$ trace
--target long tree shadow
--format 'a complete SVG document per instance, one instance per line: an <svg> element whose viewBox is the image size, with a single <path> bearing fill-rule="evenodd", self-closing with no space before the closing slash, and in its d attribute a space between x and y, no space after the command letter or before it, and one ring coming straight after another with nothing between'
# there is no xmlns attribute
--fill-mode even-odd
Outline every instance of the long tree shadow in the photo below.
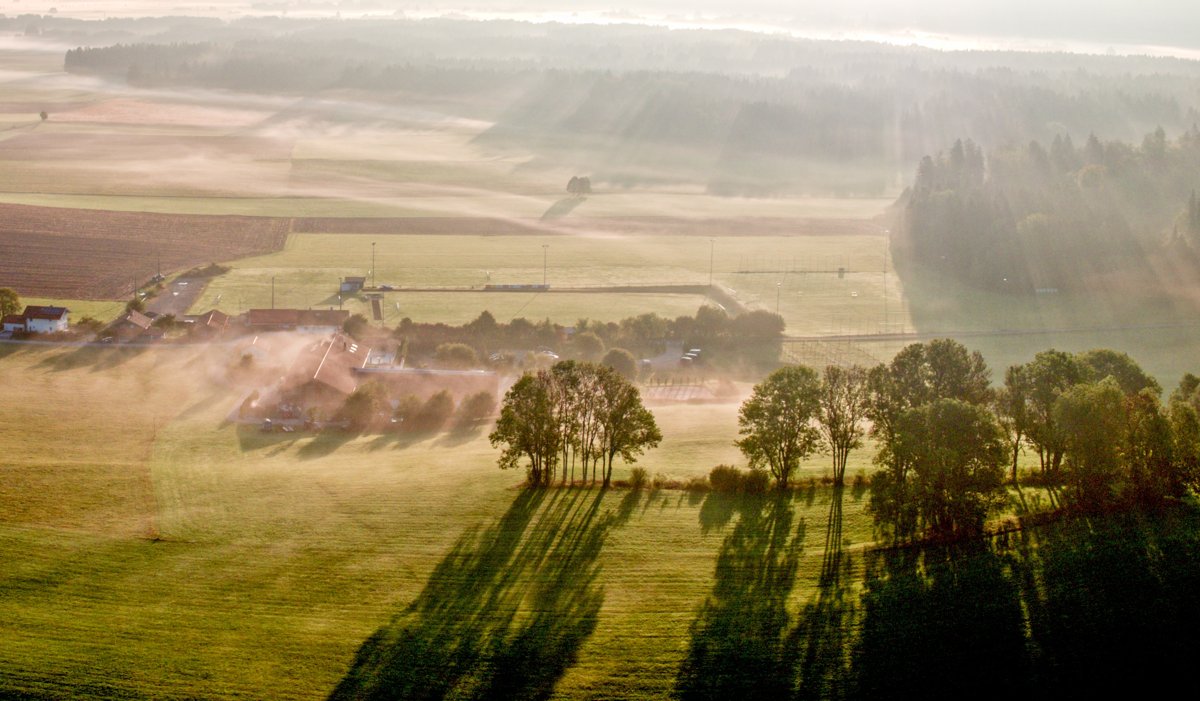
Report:
<svg viewBox="0 0 1200 701"><path fill-rule="evenodd" d="M574 663L579 648L595 629L603 598L598 557L611 530L632 512L632 506L623 503L619 510L600 512L605 490L522 491L501 519L487 530L467 532L436 568L419 597L361 645L352 667L329 698L338 699L548 698L557 680Z"/></svg>
<svg viewBox="0 0 1200 701"><path fill-rule="evenodd" d="M1031 637L1036 654L1034 676L1039 695L1049 698L1078 697L1194 697L1200 693L1200 681L1189 672L1200 654L1200 517L1193 509L1168 510L1153 514L1127 514L1064 522L1024 534L1019 545L1025 555L1019 575L1029 612Z"/></svg>
<svg viewBox="0 0 1200 701"><path fill-rule="evenodd" d="M976 541L955 547L902 548L879 551L868 558L861 631L853 652L854 696L865 698L1020 698L1027 693L1030 664L1018 586L1005 572L1005 561L988 543Z"/></svg>
<svg viewBox="0 0 1200 701"><path fill-rule="evenodd" d="M843 487L835 487L832 493L826 528L824 548L816 598L803 609L791 641L799 661L798 698L837 699L846 697L850 687L850 671L848 651L852 642L852 624L857 608L850 595L851 559L849 554L843 552Z"/></svg>
<svg viewBox="0 0 1200 701"><path fill-rule="evenodd" d="M765 496L709 496L720 504L708 510L708 516L727 519L726 499L731 501L740 519L723 543L717 559L714 587L691 626L689 650L676 678L675 695L683 699L775 699L788 696L792 690L796 661L787 640L791 620L786 608L794 583L804 540L804 523L792 528L794 513L788 495L776 494Z"/></svg>

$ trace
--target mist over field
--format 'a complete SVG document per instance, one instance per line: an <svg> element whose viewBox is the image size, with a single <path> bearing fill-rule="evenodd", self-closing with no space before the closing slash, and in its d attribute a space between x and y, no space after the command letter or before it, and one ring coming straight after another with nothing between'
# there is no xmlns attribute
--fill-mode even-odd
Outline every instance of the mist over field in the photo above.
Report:
<svg viewBox="0 0 1200 701"><path fill-rule="evenodd" d="M1200 6L1175 0L824 2L457 0L0 0L0 698L213 699L780 699L1157 697L1200 693L1190 669L1200 650L1200 115Z"/></svg>

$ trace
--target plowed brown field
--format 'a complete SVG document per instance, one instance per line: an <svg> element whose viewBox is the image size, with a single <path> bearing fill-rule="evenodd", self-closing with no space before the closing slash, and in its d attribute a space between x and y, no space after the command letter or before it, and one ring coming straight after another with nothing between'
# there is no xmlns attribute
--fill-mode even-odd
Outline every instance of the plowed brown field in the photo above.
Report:
<svg viewBox="0 0 1200 701"><path fill-rule="evenodd" d="M22 294L42 297L76 299L110 299L130 295L133 279L143 284L161 266L164 273L214 262L221 262L282 249L291 225L291 219L262 217L183 215L54 208L0 204L0 287L12 287Z"/></svg>

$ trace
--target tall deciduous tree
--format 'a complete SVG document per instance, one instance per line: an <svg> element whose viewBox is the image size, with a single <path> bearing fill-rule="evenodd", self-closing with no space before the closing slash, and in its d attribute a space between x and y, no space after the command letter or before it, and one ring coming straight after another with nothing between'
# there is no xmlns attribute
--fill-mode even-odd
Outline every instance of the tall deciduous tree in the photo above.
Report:
<svg viewBox="0 0 1200 701"><path fill-rule="evenodd" d="M0 288L0 317L16 314L21 310L21 305L19 296L17 292L10 288Z"/></svg>
<svg viewBox="0 0 1200 701"><path fill-rule="evenodd" d="M904 539L924 530L939 536L967 535L980 532L988 513L1002 501L1003 467L1005 452L1002 432L988 408L953 399L939 399L931 403L907 410L899 417L891 450L895 458L894 465L906 466L903 473L889 467L875 477L871 497L871 507L877 519L892 531L893 536Z"/></svg>
<svg viewBox="0 0 1200 701"><path fill-rule="evenodd" d="M620 456L625 463L633 463L646 449L656 447L663 438L652 413L643 404L638 389L615 371L601 366L598 370L600 387L599 408L597 415L599 428L598 441L604 461L603 485L607 487L611 482L614 457Z"/></svg>
<svg viewBox="0 0 1200 701"><path fill-rule="evenodd" d="M833 481L835 486L843 486L849 451L861 446L865 430L864 423L869 400L866 369L858 366L843 368L836 366L826 366L820 384L818 426L825 444L832 457Z"/></svg>
<svg viewBox="0 0 1200 701"><path fill-rule="evenodd" d="M1031 362L1022 367L1027 394L1027 427L1025 433L1026 439L1038 454L1042 474L1056 479L1066 448L1063 434L1056 421L1053 409L1058 398L1072 387L1086 381L1090 371L1074 355L1053 349L1037 353Z"/></svg>
<svg viewBox="0 0 1200 701"><path fill-rule="evenodd" d="M752 396L742 404L739 413L739 433L745 437L735 443L747 457L752 468L768 468L780 488L785 487L800 461L812 454L819 446L820 434L813 424L820 411L820 385L816 372L810 368L801 366L788 366L775 371L753 389Z"/></svg>
<svg viewBox="0 0 1200 701"><path fill-rule="evenodd" d="M1064 436L1065 452L1064 476L1070 500L1085 510L1098 510L1111 503L1119 486L1122 442L1125 436L1127 413L1124 394L1116 380L1109 377L1098 383L1077 385L1064 392L1055 403L1053 411L1054 419Z"/></svg>
<svg viewBox="0 0 1200 701"><path fill-rule="evenodd" d="M503 449L499 462L500 469L518 468L522 459L526 459L527 480L530 485L546 485L552 480L559 452L561 437L555 414L549 373L543 371L536 374L526 374L515 383L505 395L500 415L489 439L492 445Z"/></svg>
<svg viewBox="0 0 1200 701"><path fill-rule="evenodd" d="M1029 429L1030 420L1029 401L1029 385L1024 365L1011 366L1006 370L1004 385L995 395L995 405L997 417L1008 435L1011 454L1011 481L1016 486L1018 478L1017 473L1018 461L1023 443Z"/></svg>

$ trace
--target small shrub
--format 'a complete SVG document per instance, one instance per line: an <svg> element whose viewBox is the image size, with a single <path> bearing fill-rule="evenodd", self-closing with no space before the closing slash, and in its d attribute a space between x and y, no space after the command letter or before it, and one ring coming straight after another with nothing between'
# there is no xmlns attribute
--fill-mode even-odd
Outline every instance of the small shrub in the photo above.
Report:
<svg viewBox="0 0 1200 701"><path fill-rule="evenodd" d="M496 399L490 392L482 391L466 398L459 407L458 418L459 425L469 426L489 418L493 415L496 407Z"/></svg>
<svg viewBox="0 0 1200 701"><path fill-rule="evenodd" d="M706 476L694 476L686 481L683 486L684 490L689 492L698 493L707 492L711 490L711 486Z"/></svg>
<svg viewBox="0 0 1200 701"><path fill-rule="evenodd" d="M651 483L652 489L664 489L668 481L666 476L663 473L659 472L654 475Z"/></svg>
<svg viewBox="0 0 1200 701"><path fill-rule="evenodd" d="M723 464L715 467L710 471L708 479L712 490L719 493L732 494L741 492L743 488L743 472L732 466Z"/></svg>
<svg viewBox="0 0 1200 701"><path fill-rule="evenodd" d="M641 467L633 467L630 473L630 477L628 481L630 488L636 491L644 489L647 485L649 481L649 476L647 471Z"/></svg>
<svg viewBox="0 0 1200 701"><path fill-rule="evenodd" d="M761 495L766 493L770 487L770 475L766 470L758 469L753 469L745 473L741 480L742 486L742 491L747 494Z"/></svg>
<svg viewBox="0 0 1200 701"><path fill-rule="evenodd" d="M462 343L443 343L437 347L434 353L434 360L441 367L456 369L465 369L476 367L479 363L478 355L473 347Z"/></svg>
<svg viewBox="0 0 1200 701"><path fill-rule="evenodd" d="M855 475L852 481L852 488L859 489L866 488L870 483L866 475L863 471L858 471Z"/></svg>
<svg viewBox="0 0 1200 701"><path fill-rule="evenodd" d="M426 401L418 415L418 429L429 431L436 431L442 428L454 412L455 404L453 399L449 392L443 390L432 396Z"/></svg>
<svg viewBox="0 0 1200 701"><path fill-rule="evenodd" d="M419 397L413 394L407 394L400 398L392 415L401 422L403 426L410 427L415 423L423 405Z"/></svg>

